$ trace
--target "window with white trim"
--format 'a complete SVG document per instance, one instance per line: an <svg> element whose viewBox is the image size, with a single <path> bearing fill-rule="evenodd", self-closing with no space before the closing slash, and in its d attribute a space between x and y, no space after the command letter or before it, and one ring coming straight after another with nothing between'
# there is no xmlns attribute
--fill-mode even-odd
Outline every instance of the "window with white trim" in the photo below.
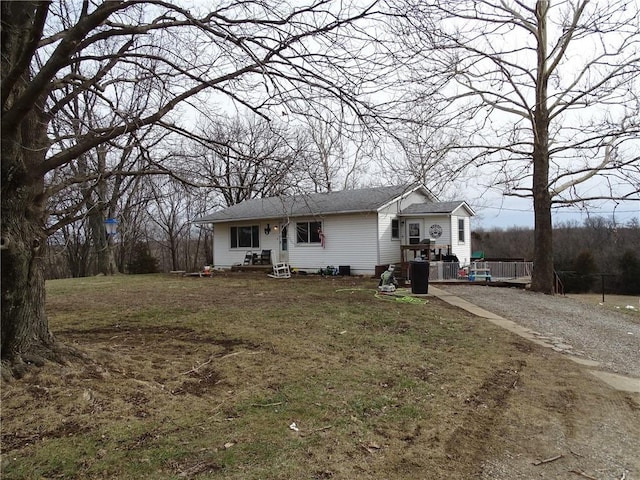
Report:
<svg viewBox="0 0 640 480"><path fill-rule="evenodd" d="M400 237L399 220L397 219L392 219L391 222L391 238L395 240L399 239Z"/></svg>
<svg viewBox="0 0 640 480"><path fill-rule="evenodd" d="M230 230L230 242L231 248L247 248L256 249L260 248L259 239L260 236L259 231L259 225L249 225L245 226L233 226Z"/></svg>
<svg viewBox="0 0 640 480"><path fill-rule="evenodd" d="M322 222L312 221L308 222L296 222L296 244L321 244L321 238L320 234L322 230Z"/></svg>
<svg viewBox="0 0 640 480"><path fill-rule="evenodd" d="M458 219L458 239L459 243L465 243L465 220L463 219Z"/></svg>

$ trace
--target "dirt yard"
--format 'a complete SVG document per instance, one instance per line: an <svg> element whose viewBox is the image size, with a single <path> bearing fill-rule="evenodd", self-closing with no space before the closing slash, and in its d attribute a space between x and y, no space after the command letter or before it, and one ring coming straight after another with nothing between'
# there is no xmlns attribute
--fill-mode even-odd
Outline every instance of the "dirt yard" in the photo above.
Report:
<svg viewBox="0 0 640 480"><path fill-rule="evenodd" d="M66 364L34 368L26 377L2 385L2 479L74 478L169 479L486 479L640 479L640 396L613 390L571 361L430 297L426 303L412 299L374 296L375 279L307 276L278 281L254 274L217 274L212 278L178 278L158 275L49 281L48 308L52 329L59 340L76 347L80 355Z"/></svg>

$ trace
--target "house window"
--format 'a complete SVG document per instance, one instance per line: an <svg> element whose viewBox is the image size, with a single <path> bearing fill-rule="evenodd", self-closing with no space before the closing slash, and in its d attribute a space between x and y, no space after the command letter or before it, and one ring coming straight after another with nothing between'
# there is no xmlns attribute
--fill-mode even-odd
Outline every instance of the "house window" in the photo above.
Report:
<svg viewBox="0 0 640 480"><path fill-rule="evenodd" d="M394 239L399 239L400 237L399 224L399 220L397 219L392 219L391 224L391 238Z"/></svg>
<svg viewBox="0 0 640 480"><path fill-rule="evenodd" d="M458 237L459 243L464 243L465 241L465 220L463 219L458 219Z"/></svg>
<svg viewBox="0 0 640 480"><path fill-rule="evenodd" d="M231 248L251 248L255 249L260 248L259 241L259 225L252 225L250 226L245 226L231 227L231 235L230 242Z"/></svg>
<svg viewBox="0 0 640 480"><path fill-rule="evenodd" d="M320 234L322 226L322 222L296 222L296 242L299 244L311 243L315 243L320 244L321 242Z"/></svg>

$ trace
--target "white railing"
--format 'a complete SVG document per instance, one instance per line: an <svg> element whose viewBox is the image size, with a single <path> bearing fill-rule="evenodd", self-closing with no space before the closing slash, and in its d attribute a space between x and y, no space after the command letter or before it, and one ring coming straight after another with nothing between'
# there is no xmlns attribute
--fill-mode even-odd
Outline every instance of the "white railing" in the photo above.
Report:
<svg viewBox="0 0 640 480"><path fill-rule="evenodd" d="M446 280L454 280L458 279L461 275L460 268L460 264L457 262L444 262L436 261L434 262L430 262L429 271L429 278L431 281Z"/></svg>
<svg viewBox="0 0 640 480"><path fill-rule="evenodd" d="M465 280L469 270L488 269L491 276L492 281L501 280L508 280L530 277L533 269L533 262L498 262L488 261L486 262L473 262L462 271L460 264L456 262L430 262L429 277L429 281L441 281L462 279Z"/></svg>

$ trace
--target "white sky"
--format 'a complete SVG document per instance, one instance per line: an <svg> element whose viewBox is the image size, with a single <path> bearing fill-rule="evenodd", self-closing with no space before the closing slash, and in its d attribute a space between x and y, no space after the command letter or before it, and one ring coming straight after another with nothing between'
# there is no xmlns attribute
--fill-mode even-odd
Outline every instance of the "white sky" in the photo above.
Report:
<svg viewBox="0 0 640 480"><path fill-rule="evenodd" d="M486 207L473 206L473 200L468 200L478 215L471 221L474 228L482 227L483 229L519 227L534 228L534 217L531 199L505 199L501 205L501 199L497 197L489 201ZM553 224L575 221L581 224L590 217L602 217L608 220L615 218L616 223L625 224L635 218L640 219L640 201L628 201L626 202L619 202L617 206L612 202L601 202L598 206L583 210L576 206L552 210Z"/></svg>
<svg viewBox="0 0 640 480"><path fill-rule="evenodd" d="M497 227L504 228L515 226L533 228L534 223L531 199L518 199L506 197L502 197L497 193L488 193L480 190L472 191L467 180L466 184L461 180L460 185L453 184L452 189L455 193L451 198L466 200L479 215L474 220L474 225L489 228ZM622 202L617 206L612 202L598 202L586 209L582 210L576 206L553 210L553 223L572 221L582 222L590 216L600 216L611 219L615 211L615 220L623 224L635 217L640 219L640 201L634 202ZM206 108L211 108L214 98L218 105L213 110L220 108L232 115L237 113L233 107L227 108L233 103L226 99L218 99L217 95L212 95ZM188 106L184 110L191 110Z"/></svg>

